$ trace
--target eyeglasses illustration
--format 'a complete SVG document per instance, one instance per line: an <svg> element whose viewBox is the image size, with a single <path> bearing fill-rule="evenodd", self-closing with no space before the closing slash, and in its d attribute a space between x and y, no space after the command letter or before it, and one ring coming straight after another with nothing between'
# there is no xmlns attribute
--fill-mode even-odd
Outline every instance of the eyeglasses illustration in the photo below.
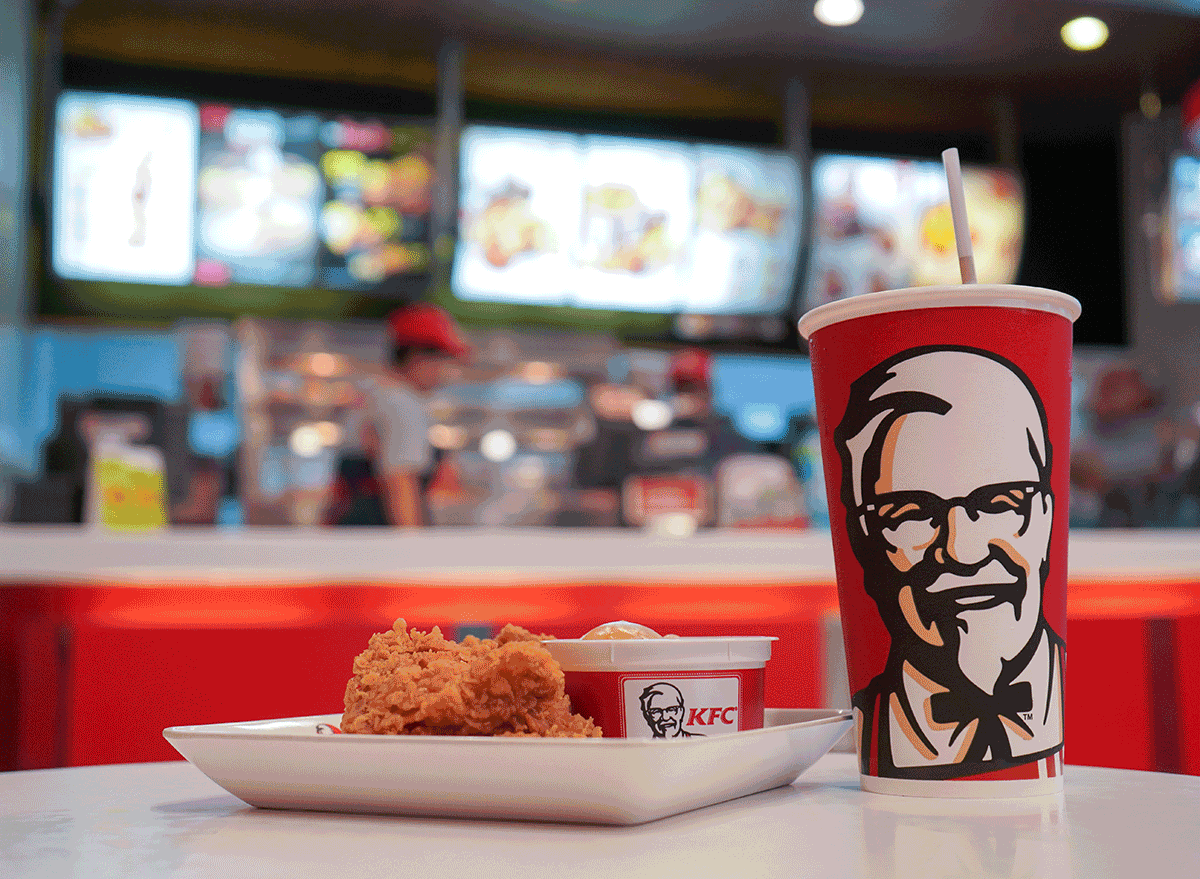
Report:
<svg viewBox="0 0 1200 879"><path fill-rule="evenodd" d="M1033 497L1045 491L1045 486L1027 482L1011 482L983 486L962 497L944 499L933 493L917 490L888 492L877 495L872 502L861 505L858 509L859 514L865 516L870 524L882 529L893 529L903 522L927 522L938 525L947 520L951 509L961 507L974 522L981 516L1015 512L1028 521Z"/></svg>

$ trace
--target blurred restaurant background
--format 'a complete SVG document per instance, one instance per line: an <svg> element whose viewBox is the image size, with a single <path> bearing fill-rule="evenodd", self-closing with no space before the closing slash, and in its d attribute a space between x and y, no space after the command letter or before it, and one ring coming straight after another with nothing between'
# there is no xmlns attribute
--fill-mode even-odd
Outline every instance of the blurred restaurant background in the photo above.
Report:
<svg viewBox="0 0 1200 879"><path fill-rule="evenodd" d="M462 634L491 632L509 620L571 636L621 615L682 633L779 634L768 705L840 705L836 608L811 373L795 321L812 306L872 291L959 281L941 150L960 149L980 281L1051 287L1080 299L1073 379L1071 761L1200 773L1200 46L1200 6L1187 0L1060 2L691 0L471 0L314 3L310 0L0 0L0 405L1 612L0 769L172 758L162 726L336 710L353 655L396 617ZM427 490L430 530L330 528L341 460L363 452L371 379L390 352L386 316L412 302L437 303L461 325L473 352L428 399L428 441L438 461ZM1070 20L1101 21L1095 48L1070 48ZM1126 725L1106 725L1114 690L1125 701ZM101 444L121 467L96 467ZM253 667L259 684L230 685Z"/></svg>

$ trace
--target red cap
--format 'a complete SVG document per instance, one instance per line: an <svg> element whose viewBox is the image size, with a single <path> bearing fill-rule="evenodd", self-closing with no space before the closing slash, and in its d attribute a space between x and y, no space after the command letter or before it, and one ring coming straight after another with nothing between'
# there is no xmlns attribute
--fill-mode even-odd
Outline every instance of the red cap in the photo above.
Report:
<svg viewBox="0 0 1200 879"><path fill-rule="evenodd" d="M414 303L395 310L387 318L390 337L394 344L420 347L441 350L455 357L463 357L470 353L471 348L455 321L443 308L431 303Z"/></svg>
<svg viewBox="0 0 1200 879"><path fill-rule="evenodd" d="M676 386L685 385L695 385L707 387L709 382L711 356L705 351L698 349L683 349L675 354L672 359L669 373L672 383Z"/></svg>

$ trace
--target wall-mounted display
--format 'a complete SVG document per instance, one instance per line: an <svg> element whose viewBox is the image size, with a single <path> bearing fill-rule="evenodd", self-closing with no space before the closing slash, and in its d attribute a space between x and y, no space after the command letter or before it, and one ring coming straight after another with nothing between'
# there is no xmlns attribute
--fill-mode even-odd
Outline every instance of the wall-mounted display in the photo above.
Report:
<svg viewBox="0 0 1200 879"><path fill-rule="evenodd" d="M254 110L207 103L199 108L201 127L197 197L197 260L195 281L206 286L232 283L304 287L312 283L316 275L317 213L322 194L320 176L317 165L320 116L308 113L284 113L269 109Z"/></svg>
<svg viewBox="0 0 1200 879"><path fill-rule="evenodd" d="M428 124L281 108L69 91L62 93L57 106L53 190L52 268L59 279L204 286L244 285L372 292L396 276L427 277L430 267L429 219L434 178Z"/></svg>
<svg viewBox="0 0 1200 879"><path fill-rule="evenodd" d="M319 163L326 190L319 223L321 246L319 286L334 289L369 289L395 276L426 274L430 267L429 224L434 176L428 125L390 125L379 119L360 120L340 117L322 123L319 136L323 151Z"/></svg>
<svg viewBox="0 0 1200 879"><path fill-rule="evenodd" d="M59 99L55 120L52 210L53 268L60 277L180 285L191 281L194 263L194 215L198 121L197 106L186 101L116 95L67 92Z"/></svg>
<svg viewBox="0 0 1200 879"><path fill-rule="evenodd" d="M671 141L471 126L463 134L461 160L461 240L453 267L452 288L459 299L665 313L732 314L778 314L789 306L801 233L800 169L790 154L756 148L703 146Z"/></svg>
<svg viewBox="0 0 1200 879"><path fill-rule="evenodd" d="M783 311L792 294L802 225L799 178L795 161L790 155L764 153L729 147L699 147L698 152L697 210L697 233L691 268L691 307L692 311L758 313Z"/></svg>
<svg viewBox="0 0 1200 879"><path fill-rule="evenodd" d="M586 137L583 142L582 208L575 248L577 270L571 283L571 302L582 307L671 312L694 310L689 307L687 285L695 227L695 170L691 150L679 144L628 139Z"/></svg>
<svg viewBox="0 0 1200 879"><path fill-rule="evenodd" d="M804 298L806 308L869 292L907 287L957 283L961 282L944 170L940 162L824 154L813 163L814 221L813 245ZM962 173L978 280L983 283L1013 283L1018 272L1024 235L1025 217L1023 186L1017 174L1004 168L964 166Z"/></svg>
<svg viewBox="0 0 1200 879"><path fill-rule="evenodd" d="M549 133L471 128L466 129L461 140L463 183L460 198L460 244L454 267L454 288L461 298L548 305L566 305L574 256L569 250L581 210L580 159L575 137Z"/></svg>

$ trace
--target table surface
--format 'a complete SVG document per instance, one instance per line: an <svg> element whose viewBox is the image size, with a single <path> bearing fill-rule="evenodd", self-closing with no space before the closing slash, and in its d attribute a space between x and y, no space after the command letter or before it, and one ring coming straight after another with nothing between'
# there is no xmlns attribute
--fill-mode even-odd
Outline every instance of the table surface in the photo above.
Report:
<svg viewBox="0 0 1200 879"><path fill-rule="evenodd" d="M227 793L186 762L134 764L0 773L0 877L267 877L488 875L556 879L566 876L679 877L1006 877L1097 879L1148 876L1165 869L1170 877L1200 877L1200 777L1068 766L1064 795L1012 800L940 800L878 796L859 791L853 755L828 754L794 785L635 827L607 827L255 810Z"/></svg>

